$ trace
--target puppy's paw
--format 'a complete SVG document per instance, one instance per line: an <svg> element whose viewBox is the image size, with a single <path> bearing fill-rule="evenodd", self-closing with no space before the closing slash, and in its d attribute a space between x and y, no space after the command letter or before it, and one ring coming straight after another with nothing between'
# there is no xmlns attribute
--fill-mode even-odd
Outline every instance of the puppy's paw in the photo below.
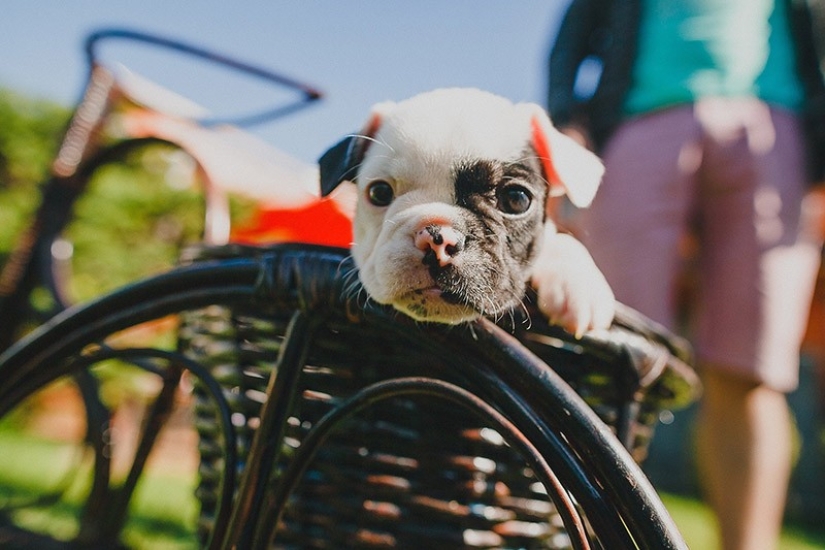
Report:
<svg viewBox="0 0 825 550"><path fill-rule="evenodd" d="M553 233L547 235L540 254L532 271L531 282L537 292L539 309L553 324L558 324L577 337L581 337L587 331L610 328L615 312L615 299L612 291L603 275L584 246L570 235Z"/></svg>

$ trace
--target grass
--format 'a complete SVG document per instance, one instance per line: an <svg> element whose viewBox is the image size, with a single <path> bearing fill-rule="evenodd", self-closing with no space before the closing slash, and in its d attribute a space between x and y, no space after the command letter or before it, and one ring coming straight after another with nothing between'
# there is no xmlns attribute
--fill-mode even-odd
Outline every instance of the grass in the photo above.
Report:
<svg viewBox="0 0 825 550"><path fill-rule="evenodd" d="M1 429L0 437L0 509L10 510L14 522L19 526L63 540L71 539L78 531L77 517L88 488L89 474L88 461L83 461L74 444L43 440L11 429ZM139 483L130 508L129 520L122 540L133 549L186 550L197 548L194 534L197 506L194 496L195 475L176 476L150 471ZM36 505L15 506L19 503L30 503L33 498L57 494L61 497Z"/></svg>
<svg viewBox="0 0 825 550"><path fill-rule="evenodd" d="M10 429L0 429L0 509L7 509L14 501L48 493L57 487L66 488L58 503L22 508L13 514L14 521L23 527L65 539L71 538L78 528L77 517L87 487L88 469L78 465L79 458L74 445L35 438ZM193 496L195 480L194 474L185 476L151 472L143 478L134 499L123 541L131 548L159 550L188 550L197 548L194 525L197 512L197 504ZM707 506L697 500L664 493L661 497L691 549L702 550L718 548L713 517ZM783 532L780 550L814 550L825 548L825 532L789 526Z"/></svg>
<svg viewBox="0 0 825 550"><path fill-rule="evenodd" d="M695 499L669 494L663 494L662 499L690 548L696 550L702 550L718 548L718 539L715 529L715 522L712 512L705 504ZM787 524L783 530L779 550L820 550L825 547L825 530L817 531Z"/></svg>

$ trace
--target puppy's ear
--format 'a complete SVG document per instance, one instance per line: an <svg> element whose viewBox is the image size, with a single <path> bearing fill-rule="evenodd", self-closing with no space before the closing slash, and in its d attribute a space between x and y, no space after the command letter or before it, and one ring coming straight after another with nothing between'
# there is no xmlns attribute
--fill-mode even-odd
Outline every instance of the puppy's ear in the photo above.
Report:
<svg viewBox="0 0 825 550"><path fill-rule="evenodd" d="M530 135L531 143L541 163L544 175L548 182L551 196L560 196L566 194L576 207L585 207L590 204L599 186L604 170L602 163L597 156L555 128L543 108L536 104L523 104L530 112Z"/></svg>
<svg viewBox="0 0 825 550"><path fill-rule="evenodd" d="M328 196L341 182L353 179L359 162L357 150L360 136L350 135L326 151L319 159L320 183L321 196Z"/></svg>
<svg viewBox="0 0 825 550"><path fill-rule="evenodd" d="M362 133L347 136L324 153L319 160L321 196L328 196L341 182L354 180L359 166L363 160L365 154L381 124L381 115L376 110L371 116Z"/></svg>

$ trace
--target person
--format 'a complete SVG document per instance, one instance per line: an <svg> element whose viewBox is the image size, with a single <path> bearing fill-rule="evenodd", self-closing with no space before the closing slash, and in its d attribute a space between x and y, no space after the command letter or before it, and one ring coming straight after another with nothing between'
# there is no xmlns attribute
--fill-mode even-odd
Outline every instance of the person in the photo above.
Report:
<svg viewBox="0 0 825 550"><path fill-rule="evenodd" d="M548 110L556 126L599 152L607 171L591 208L574 213L574 224L620 301L676 331L680 322L675 290L684 258L685 233L693 234L698 245L698 296L690 331L704 388L697 424L698 461L702 486L719 522L721 544L728 550L773 548L778 542L791 467L792 428L785 394L798 385L799 351L820 257L820 244L806 234L799 218L808 182L821 180L825 158L825 89L816 54L811 0L572 0L564 15L549 57ZM596 74L595 85L586 93L587 76Z"/></svg>

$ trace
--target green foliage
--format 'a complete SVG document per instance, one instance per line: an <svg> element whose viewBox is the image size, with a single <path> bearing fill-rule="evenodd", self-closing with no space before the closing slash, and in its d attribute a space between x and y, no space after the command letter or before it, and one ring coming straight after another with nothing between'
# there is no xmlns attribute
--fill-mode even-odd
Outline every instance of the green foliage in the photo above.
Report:
<svg viewBox="0 0 825 550"><path fill-rule="evenodd" d="M7 90L0 89L0 187L7 188L23 185L28 186L35 184L43 179L47 173L50 161L56 149L57 140L66 124L70 113L68 109L47 101L27 99Z"/></svg>
<svg viewBox="0 0 825 550"><path fill-rule="evenodd" d="M202 200L196 189L175 189L166 182L169 149L156 146L136 151L121 162L104 166L93 176L88 189L75 206L74 218L65 235L73 246L74 253L71 263L68 290L73 300L84 300L143 276L167 269L174 263L182 243L198 241L202 230ZM70 114L69 110L44 101L27 99L8 91L0 91L0 261L7 255L31 220L39 200L39 186L48 176L50 165Z"/></svg>
<svg viewBox="0 0 825 550"><path fill-rule="evenodd" d="M25 98L7 90L0 89L0 260L7 254L37 205L37 186L46 176L60 136L70 116L70 110L50 102Z"/></svg>
<svg viewBox="0 0 825 550"><path fill-rule="evenodd" d="M75 205L71 222L65 233L64 251L72 251L71 259L62 269L71 301L83 301L142 277L168 269L176 263L181 247L200 240L203 229L203 196L193 181L182 181L171 168L183 158L177 149L152 144L133 151L123 158L99 168L92 177L87 189ZM38 185L48 177L49 167L70 114L69 110L44 101L26 99L7 91L0 90L0 265L13 248L32 218L39 201ZM251 201L232 200L233 215L236 219L251 211ZM35 302L47 309L48 299Z"/></svg>
<svg viewBox="0 0 825 550"><path fill-rule="evenodd" d="M203 224L203 199L196 188L176 188L169 185L165 178L169 148L154 146L136 152L123 162L105 166L93 177L87 190L75 205L73 220L65 233L73 248L73 254L69 290L74 301L82 301L145 276L169 269L176 261L182 246L200 240Z"/></svg>

